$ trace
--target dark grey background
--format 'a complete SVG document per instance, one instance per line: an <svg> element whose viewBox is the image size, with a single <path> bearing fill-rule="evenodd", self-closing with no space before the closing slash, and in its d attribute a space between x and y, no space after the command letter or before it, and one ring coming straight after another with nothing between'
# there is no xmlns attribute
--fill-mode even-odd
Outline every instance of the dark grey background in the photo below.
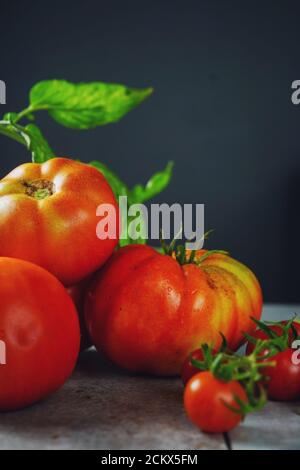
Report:
<svg viewBox="0 0 300 470"><path fill-rule="evenodd" d="M1 106L1 111L16 111L26 106L28 89L38 80L50 78L64 78L73 81L111 81L138 87L154 86L156 92L149 100L118 123L90 131L76 132L61 127L42 114L38 115L38 122L59 156L70 156L87 161L98 158L113 168L129 184L146 181L149 176L172 159L176 163L173 183L156 201L191 203L206 203L206 228L214 227L215 233L206 246L227 249L235 257L249 265L260 277L266 301L299 302L299 260L298 242L300 234L299 212L300 192L300 108L291 104L291 81L300 78L300 10L296 2L286 1L141 1L63 1L38 1L2 3L0 9L2 48L0 54L0 78L7 83L7 106ZM1 136L0 141L2 175L30 156L19 144Z"/></svg>

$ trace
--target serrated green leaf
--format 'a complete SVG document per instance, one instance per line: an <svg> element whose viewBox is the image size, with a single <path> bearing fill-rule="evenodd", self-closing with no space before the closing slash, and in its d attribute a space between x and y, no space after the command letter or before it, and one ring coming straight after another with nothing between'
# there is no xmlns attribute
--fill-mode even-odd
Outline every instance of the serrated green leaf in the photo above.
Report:
<svg viewBox="0 0 300 470"><path fill-rule="evenodd" d="M118 121L122 117L132 109L138 105L152 93L152 88L140 89L130 88L122 85L99 82L83 83L76 84L63 80L45 80L34 85L30 92L30 107L31 111L46 109L54 120L66 127L76 129L88 129Z"/></svg>

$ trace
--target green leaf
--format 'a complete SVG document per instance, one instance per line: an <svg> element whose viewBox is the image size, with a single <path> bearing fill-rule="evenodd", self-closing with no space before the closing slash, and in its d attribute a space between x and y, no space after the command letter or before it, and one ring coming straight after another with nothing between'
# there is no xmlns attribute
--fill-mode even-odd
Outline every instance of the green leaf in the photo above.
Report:
<svg viewBox="0 0 300 470"><path fill-rule="evenodd" d="M21 133L15 126L11 125L10 121L8 120L4 120L0 121L0 132L1 134L11 138L16 141L24 145L26 145L24 138Z"/></svg>
<svg viewBox="0 0 300 470"><path fill-rule="evenodd" d="M9 137L24 145L31 152L32 156L32 161L40 163L46 161L50 158L54 158L54 153L43 136L39 128L33 124L30 124L25 127L19 125L8 121L0 121L0 133Z"/></svg>
<svg viewBox="0 0 300 470"><path fill-rule="evenodd" d="M117 200L118 200L120 196L126 196L128 204L130 204L130 191L126 184L122 182L118 176L104 164L98 161L93 161L89 164L98 169L104 176L111 187ZM132 240L128 232L128 226L126 233L125 219L127 216L127 210L121 212L122 226L122 236L119 242L119 247L134 243L145 244L146 240L142 238L136 240ZM128 223L129 227L130 220L129 218Z"/></svg>
<svg viewBox="0 0 300 470"><path fill-rule="evenodd" d="M171 179L173 163L169 163L163 171L155 174L148 182L145 188L141 185L136 185L131 191L128 187L117 175L104 164L98 161L93 161L88 163L99 170L104 176L110 185L117 199L121 196L127 196L127 200L128 206L132 204L140 204L162 191L167 185ZM123 222L122 227L122 237L119 242L119 246L125 246L132 243L145 244L148 241L140 236L136 241L131 238L129 233L124 230L125 225ZM127 216L127 212L123 211L121 215L123 221ZM133 218L128 218L127 230L132 219ZM141 189L137 191L138 186Z"/></svg>
<svg viewBox="0 0 300 470"><path fill-rule="evenodd" d="M38 163L42 163L46 161L55 156L47 141L42 134L39 128L34 124L28 124L25 128L23 132L26 137L27 143L27 148L31 151L32 155L32 161Z"/></svg>
<svg viewBox="0 0 300 470"><path fill-rule="evenodd" d="M171 179L173 171L173 166L174 166L173 162L169 162L164 170L153 175L149 180L145 186L138 184L134 186L131 192L131 197L132 201L142 203L152 198L156 195L163 191L168 185Z"/></svg>
<svg viewBox="0 0 300 470"><path fill-rule="evenodd" d="M10 121L8 122L13 123L17 118L18 114L13 112L8 112L10 113L6 113L3 117L4 122L5 121Z"/></svg>
<svg viewBox="0 0 300 470"><path fill-rule="evenodd" d="M122 85L99 82L83 83L76 84L63 80L45 80L34 85L30 92L30 105L27 112L33 112L37 110L47 110L54 120L66 127L76 129L88 129L118 121L121 118L132 109L138 105L152 93L152 88L141 89L129 88Z"/></svg>

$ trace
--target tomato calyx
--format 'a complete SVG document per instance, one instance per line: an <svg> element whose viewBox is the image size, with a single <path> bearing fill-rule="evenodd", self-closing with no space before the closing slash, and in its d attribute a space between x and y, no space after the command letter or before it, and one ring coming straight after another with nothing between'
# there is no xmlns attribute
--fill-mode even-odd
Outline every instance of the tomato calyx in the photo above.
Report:
<svg viewBox="0 0 300 470"><path fill-rule="evenodd" d="M291 401L299 398L300 394L300 370L298 362L294 362L293 355L297 345L294 344L295 340L300 340L300 324L296 321L295 316L289 320L285 320L278 322L256 322L258 327L252 336L246 335L248 342L246 353L250 353L256 346L257 342L267 338L268 343L261 362L264 363L264 358L268 356L275 364L274 368L264 367L262 371L264 378L263 385L265 385L269 399L283 401Z"/></svg>
<svg viewBox="0 0 300 470"><path fill-rule="evenodd" d="M199 266L209 257L215 254L228 255L230 254L227 251L214 249L215 250L209 250L199 257L197 255L198 249L188 250L186 246L187 245L177 244L177 236L175 236L173 240L168 244L161 238L160 241L162 248L164 254L173 257L180 265L193 264ZM204 234L203 239L207 239L213 230L209 230Z"/></svg>
<svg viewBox="0 0 300 470"><path fill-rule="evenodd" d="M198 258L196 257L197 253L197 250L192 250L189 257L186 257L186 261L182 264L194 264L199 266L200 265L209 257L215 254L229 255L230 254L226 251L222 250L218 250L214 249L215 250L209 250L205 252L202 256Z"/></svg>
<svg viewBox="0 0 300 470"><path fill-rule="evenodd" d="M222 350L215 354L213 350L208 344L203 344L201 348L203 352L203 361L191 359L192 365L201 371L205 371L209 370L215 378L222 382L226 382L238 381L243 387L247 396L247 401L241 400L238 396L234 396L235 401L237 406L231 406L224 402L224 405L233 411L245 417L248 413L259 410L264 406L267 400L267 394L265 389L262 385L263 375L260 370L266 367L275 367L276 363L268 360L268 354L272 354L273 350L271 344L272 340L258 340L252 353L247 356L240 356L227 349L224 338Z"/></svg>
<svg viewBox="0 0 300 470"><path fill-rule="evenodd" d="M269 345L271 348L270 354L271 356L284 351L288 349L292 341L299 339L299 335L294 323L296 316L295 314L292 318L284 323L280 322L263 322L252 317L250 318L254 321L258 328L257 331L261 331L265 334L269 341ZM250 344L256 345L258 339L246 333L243 333Z"/></svg>
<svg viewBox="0 0 300 470"><path fill-rule="evenodd" d="M190 357L190 361L193 366L200 370L205 371L210 370L215 359L217 355L221 354L227 351L229 353L231 352L228 348L227 341L224 335L220 332L222 338L222 342L218 350L216 350L207 344L206 343L201 345L199 350L200 350L202 354L203 360L195 359L191 353Z"/></svg>
<svg viewBox="0 0 300 470"><path fill-rule="evenodd" d="M28 181L24 181L23 184L25 187L25 194L39 200L44 199L54 194L55 190L55 186L53 182L49 180L45 179L36 179L38 180Z"/></svg>

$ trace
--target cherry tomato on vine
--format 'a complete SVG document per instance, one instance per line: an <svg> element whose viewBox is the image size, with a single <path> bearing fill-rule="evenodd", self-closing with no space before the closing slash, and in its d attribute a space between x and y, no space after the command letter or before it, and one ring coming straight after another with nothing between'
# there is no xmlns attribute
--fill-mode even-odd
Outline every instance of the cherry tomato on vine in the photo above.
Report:
<svg viewBox="0 0 300 470"><path fill-rule="evenodd" d="M192 352L186 359L183 364L181 375L182 379L184 385L186 385L189 380L196 374L201 371L200 370L200 369L192 364L192 360L203 361L204 359L203 350L200 348ZM216 354L216 350L215 352L213 349L212 354Z"/></svg>
<svg viewBox="0 0 300 470"><path fill-rule="evenodd" d="M278 322L278 324L269 324L267 325L270 330L279 336L282 336L283 332L282 327L288 324L288 320ZM272 339L264 330L258 329L250 335L257 340L261 340ZM295 338L292 326L289 330L288 338L289 338L288 344L290 347ZM254 343L248 342L246 350L246 354L251 354L253 351L255 346ZM300 335L300 322L295 320L294 320L292 324L296 332Z"/></svg>
<svg viewBox="0 0 300 470"><path fill-rule="evenodd" d="M283 401L291 401L300 398L300 365L296 359L297 351L291 347L297 334L300 335L300 323L294 320L288 330L283 328L291 322L287 320L272 324L260 324L258 329L253 333L252 337L256 340L268 340L275 345L278 351L267 359L275 363L274 367L261 368L261 372L265 380L263 382L266 387L269 398L274 400ZM256 344L249 342L246 349L246 353L250 354L253 350ZM264 352L266 355L269 351L268 347Z"/></svg>
<svg viewBox="0 0 300 470"><path fill-rule="evenodd" d="M269 367L260 370L267 379L267 386L268 398L279 401L291 401L300 398L300 364L295 363L294 357L294 353L298 354L295 349L289 348L269 358L276 363L275 367Z"/></svg>
<svg viewBox="0 0 300 470"><path fill-rule="evenodd" d="M232 380L228 382L223 382L214 377L209 370L204 372L200 372L192 377L187 383L184 394L184 404L186 412L190 420L204 432L215 433L219 433L228 432L239 424L243 418L242 414L229 409L226 405L239 409L239 407L235 399L237 397L244 402L248 401L246 393L242 386L238 381Z"/></svg>
<svg viewBox="0 0 300 470"><path fill-rule="evenodd" d="M183 384L186 385L189 380L196 374L201 371L198 368L192 364L191 360L194 359L194 360L203 361L204 358L202 349L200 348L192 352L186 359L183 364L181 375Z"/></svg>

